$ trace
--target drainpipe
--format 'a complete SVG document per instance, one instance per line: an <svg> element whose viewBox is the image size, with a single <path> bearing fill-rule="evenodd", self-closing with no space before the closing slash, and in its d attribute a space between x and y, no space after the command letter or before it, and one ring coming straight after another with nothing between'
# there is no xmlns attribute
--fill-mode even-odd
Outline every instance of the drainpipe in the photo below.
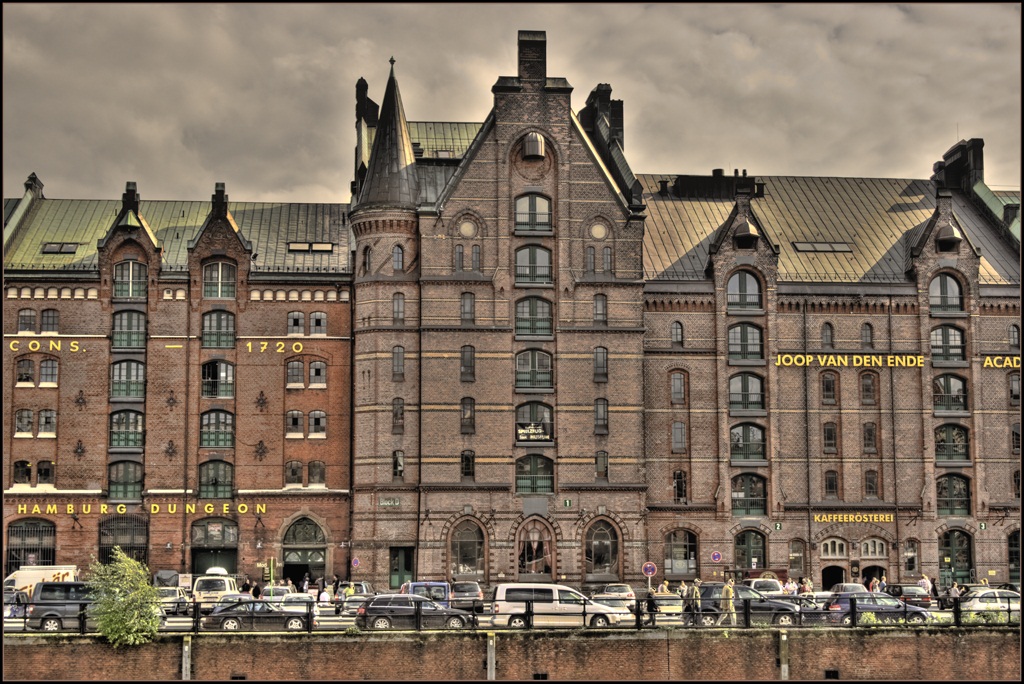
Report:
<svg viewBox="0 0 1024 684"><path fill-rule="evenodd" d="M186 330L184 347L185 355L185 377L184 422L185 428L183 438L183 474L182 503L180 565L182 574L186 571L186 546L188 539L188 520L186 510L188 498L190 439L191 432L188 427L190 417L191 393L190 389L192 341L191 329L192 315L192 303L191 272L186 280ZM149 323L147 316L147 328Z"/></svg>
<svg viewBox="0 0 1024 684"><path fill-rule="evenodd" d="M348 557L344 571L338 575L351 582L351 557L353 553L354 525L354 509L355 461L356 439L355 431L356 417L356 396L355 391L357 379L356 374L356 293L357 289L355 285L355 258L352 258L352 279L350 289L350 331L349 354L350 385L349 390L349 415L351 419L349 430L349 440L350 444L348 464L349 468L348 487L349 491L348 548Z"/></svg>
<svg viewBox="0 0 1024 684"><path fill-rule="evenodd" d="M895 525L895 536L897 552L896 557L896 581L901 580L902 568L902 550L900 530L898 487L898 467L896 450L897 446L896 439L896 411L895 406L896 398L893 367L889 368L890 400L890 416L892 424L891 435L893 471L893 505ZM894 351L893 344L892 296L889 294L887 321L890 352Z"/></svg>
<svg viewBox="0 0 1024 684"><path fill-rule="evenodd" d="M811 552L813 548L812 535L811 490L811 460L810 456L811 448L810 425L809 390L809 369L805 364L804 369L803 386L805 426L805 459L807 471L806 482L806 496L807 504L806 513L807 519L808 541L807 545L808 575L813 578L813 572L809 569L813 563ZM802 303L803 335L803 352L805 356L808 352L807 301L805 298Z"/></svg>

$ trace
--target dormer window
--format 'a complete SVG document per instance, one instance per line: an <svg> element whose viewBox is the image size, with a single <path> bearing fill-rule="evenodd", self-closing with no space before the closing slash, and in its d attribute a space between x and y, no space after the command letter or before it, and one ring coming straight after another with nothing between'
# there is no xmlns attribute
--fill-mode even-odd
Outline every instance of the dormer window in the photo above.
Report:
<svg viewBox="0 0 1024 684"><path fill-rule="evenodd" d="M548 232L552 231L551 204L549 199L541 195L531 194L517 198L515 204L515 227L518 232Z"/></svg>
<svg viewBox="0 0 1024 684"><path fill-rule="evenodd" d="M544 138L538 133L532 132L525 137L523 145L523 159L528 161L539 160L545 158L545 147Z"/></svg>
<svg viewBox="0 0 1024 684"><path fill-rule="evenodd" d="M205 264L203 271L203 298L235 298L236 292L236 271L235 266L229 263L217 263Z"/></svg>

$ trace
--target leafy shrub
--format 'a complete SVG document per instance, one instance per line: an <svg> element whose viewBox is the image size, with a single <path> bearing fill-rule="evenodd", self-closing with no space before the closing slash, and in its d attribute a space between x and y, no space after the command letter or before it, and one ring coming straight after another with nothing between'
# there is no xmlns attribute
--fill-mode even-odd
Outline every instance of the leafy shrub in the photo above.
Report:
<svg viewBox="0 0 1024 684"><path fill-rule="evenodd" d="M91 578L89 582L95 602L90 607L90 614L96 620L99 631L114 647L141 645L153 640L159 627L161 615L157 590L149 583L149 568L124 554L120 547L114 547L112 559L108 565L94 560L90 567Z"/></svg>

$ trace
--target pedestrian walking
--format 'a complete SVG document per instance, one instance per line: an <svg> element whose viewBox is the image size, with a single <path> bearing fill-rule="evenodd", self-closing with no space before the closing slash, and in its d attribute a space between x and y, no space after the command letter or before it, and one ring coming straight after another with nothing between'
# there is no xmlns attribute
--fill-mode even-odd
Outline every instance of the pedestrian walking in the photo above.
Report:
<svg viewBox="0 0 1024 684"><path fill-rule="evenodd" d="M880 581L878 577L873 577L870 581L869 587L869 591L874 592L878 592L879 590Z"/></svg>
<svg viewBox="0 0 1024 684"><path fill-rule="evenodd" d="M261 594L261 589L258 583L254 581L251 590L252 595L254 599L259 599Z"/></svg>
<svg viewBox="0 0 1024 684"><path fill-rule="evenodd" d="M684 598L688 595L689 589L685 582L685 580L681 580L676 590L676 594L682 598Z"/></svg>
<svg viewBox="0 0 1024 684"><path fill-rule="evenodd" d="M304 593L308 593L310 582L310 578L309 573L305 573L301 585L301 591Z"/></svg>
<svg viewBox="0 0 1024 684"><path fill-rule="evenodd" d="M247 573L244 578L244 582L242 583L240 591L243 593L249 593L252 587L250 579Z"/></svg>
<svg viewBox="0 0 1024 684"><path fill-rule="evenodd" d="M336 572L333 576L332 586L334 595L337 595L341 584L341 580Z"/></svg>
<svg viewBox="0 0 1024 684"><path fill-rule="evenodd" d="M731 577L723 587L720 602L720 614L716 626L721 625L727 616L729 617L731 626L736 626L736 614L734 602L734 581Z"/></svg>
<svg viewBox="0 0 1024 684"><path fill-rule="evenodd" d="M693 621L693 625L701 625L702 621L701 596L700 591L702 583L701 578L695 578L690 589L692 605L691 606Z"/></svg>
<svg viewBox="0 0 1024 684"><path fill-rule="evenodd" d="M883 574L879 582L879 587L878 591L884 592L887 586L887 577Z"/></svg>
<svg viewBox="0 0 1024 684"><path fill-rule="evenodd" d="M932 592L932 584L927 575L923 573L921 579L917 583L917 585L924 589L930 596Z"/></svg>
<svg viewBox="0 0 1024 684"><path fill-rule="evenodd" d="M797 584L792 578L788 578L783 588L784 593L788 595L795 595L798 591L799 588Z"/></svg>

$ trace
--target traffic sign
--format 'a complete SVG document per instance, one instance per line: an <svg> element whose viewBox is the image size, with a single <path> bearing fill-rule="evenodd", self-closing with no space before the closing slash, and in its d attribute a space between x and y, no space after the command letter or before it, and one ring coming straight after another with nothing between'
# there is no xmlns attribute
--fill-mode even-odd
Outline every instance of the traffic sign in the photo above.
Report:
<svg viewBox="0 0 1024 684"><path fill-rule="evenodd" d="M650 577L654 576L657 572L657 567L655 563L649 561L644 563L642 567L642 571L645 576Z"/></svg>
<svg viewBox="0 0 1024 684"><path fill-rule="evenodd" d="M722 555L720 552L716 551L711 554L711 558L713 562L717 563L721 561L722 559Z"/></svg>
<svg viewBox="0 0 1024 684"><path fill-rule="evenodd" d="M359 566L360 562L358 558L353 558L352 561L352 567L356 568Z"/></svg>

